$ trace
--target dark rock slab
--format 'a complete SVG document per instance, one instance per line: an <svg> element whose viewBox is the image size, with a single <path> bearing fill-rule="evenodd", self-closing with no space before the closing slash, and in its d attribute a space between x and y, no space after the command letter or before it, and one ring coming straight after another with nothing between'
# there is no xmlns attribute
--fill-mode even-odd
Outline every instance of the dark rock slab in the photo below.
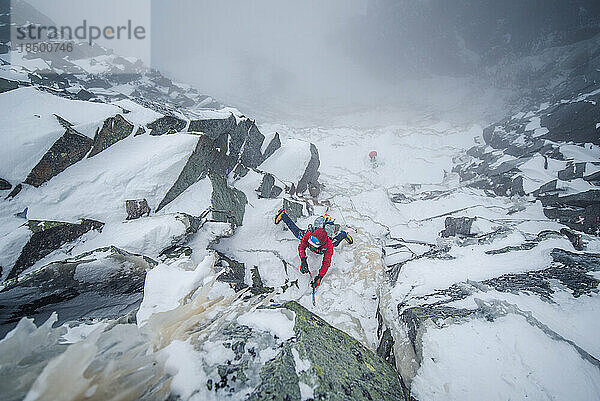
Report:
<svg viewBox="0 0 600 401"><path fill-rule="evenodd" d="M236 126L236 118L232 113L228 118L212 119L194 120L190 121L190 124L188 128L188 132L199 133L203 133L214 139L225 133L230 133Z"/></svg>
<svg viewBox="0 0 600 401"><path fill-rule="evenodd" d="M168 134L173 134L182 131L185 127L187 123L185 121L173 116L164 116L146 126L151 130L150 135L154 136L158 136Z"/></svg>
<svg viewBox="0 0 600 401"><path fill-rule="evenodd" d="M216 149L215 142L205 135L199 137L196 147L189 158L177 179L158 206L157 211L161 210L165 206L186 190L191 185L203 178L210 172L225 176L231 172L237 161L235 156L226 154L227 149Z"/></svg>
<svg viewBox="0 0 600 401"><path fill-rule="evenodd" d="M303 214L303 205L297 202L291 201L285 198L283 200L283 207L286 212L286 213L295 223Z"/></svg>
<svg viewBox="0 0 600 401"><path fill-rule="evenodd" d="M7 180L0 178L0 190L8 190L12 188L12 186Z"/></svg>
<svg viewBox="0 0 600 401"><path fill-rule="evenodd" d="M64 261L51 263L36 272L8 285L0 293L0 339L13 328L22 317L33 318L36 324L43 323L54 311L58 312L59 324L69 321L88 319L117 318L137 309L142 299L146 272L157 263L143 256L132 254L114 247L95 250Z"/></svg>
<svg viewBox="0 0 600 401"><path fill-rule="evenodd" d="M259 198L263 198L272 199L276 198L283 190L282 188L275 185L275 179L272 175L268 173L264 175L260 185L258 189L256 190Z"/></svg>
<svg viewBox="0 0 600 401"><path fill-rule="evenodd" d="M51 222L29 221L29 227L34 232L32 236L23 248L19 257L7 277L7 279L11 279L15 278L22 272L33 265L38 261L65 244L78 238L82 235L91 230L101 230L104 224L97 221L84 219L78 224L59 222Z"/></svg>
<svg viewBox="0 0 600 401"><path fill-rule="evenodd" d="M296 188L296 193L301 193L305 192L310 184L314 185L318 185L318 179L320 174L318 171L319 165L320 167L320 162L318 150L315 145L311 143L310 148L311 157L303 175L299 181Z"/></svg>
<svg viewBox="0 0 600 401"><path fill-rule="evenodd" d="M76 95L77 99L85 101L88 101L93 98L96 97L93 93L84 89L81 89Z"/></svg>
<svg viewBox="0 0 600 401"><path fill-rule="evenodd" d="M274 136L271 140L267 146L263 155L263 161L265 160L273 154L281 147L281 141L278 133L276 132Z"/></svg>
<svg viewBox="0 0 600 401"><path fill-rule="evenodd" d="M294 331L297 339L283 346L289 347L290 353L292 347L297 350L301 358L311 360L311 366L307 375L315 378L314 399L347 400L401 400L405 399L400 377L390 364L356 340L342 331L335 328L297 303L293 301L285 304L285 308L295 313ZM265 399L270 389L279 389L279 394L295 394L295 385L292 389L285 378L294 377L291 371L295 371L295 365L285 351L280 354L281 358L269 362L261 374L263 381L249 399ZM268 374L273 371L290 372L282 375Z"/></svg>
<svg viewBox="0 0 600 401"><path fill-rule="evenodd" d="M215 263L215 268L219 268L224 271L219 275L218 280L230 284L236 292L248 287L245 283L245 264L244 264L233 259L220 252L216 251L218 258Z"/></svg>
<svg viewBox="0 0 600 401"><path fill-rule="evenodd" d="M263 160L263 156L261 152L262 145L264 141L265 137L253 123L248 132L248 135L244 144L243 151L240 157L241 162L247 167L254 168L258 166ZM318 153L317 156L318 159Z"/></svg>
<svg viewBox="0 0 600 401"><path fill-rule="evenodd" d="M24 183L37 187L48 181L72 165L83 159L90 150L92 146L92 140L85 136L77 133L71 129L67 129L67 131L55 142L29 174Z"/></svg>
<svg viewBox="0 0 600 401"><path fill-rule="evenodd" d="M134 126L127 121L119 113L117 115L106 120L105 121L102 128L97 131L94 140L93 147L88 157L92 157L113 145L119 141L129 136L133 131Z"/></svg>
<svg viewBox="0 0 600 401"><path fill-rule="evenodd" d="M16 89L19 87L19 83L16 81L9 80L2 78L0 78L0 93L1 93Z"/></svg>
<svg viewBox="0 0 600 401"><path fill-rule="evenodd" d="M216 221L225 222L229 222L237 226L242 225L245 212L245 207L247 203L246 195L242 192L234 188L229 187L225 178L219 174L211 173L209 175L213 188L211 199L211 204L213 208L213 217Z"/></svg>
<svg viewBox="0 0 600 401"><path fill-rule="evenodd" d="M151 210L148 204L146 199L141 199L137 200L126 200L126 204L127 218L125 219L130 220L137 219L145 215L149 216Z"/></svg>
<svg viewBox="0 0 600 401"><path fill-rule="evenodd" d="M449 216L445 218L445 229L440 232L441 237L460 236L469 236L472 224L475 218L463 217L456 218Z"/></svg>
<svg viewBox="0 0 600 401"><path fill-rule="evenodd" d="M587 101L576 101L578 102L560 103L553 107L544 114L541 115L541 122L542 126L547 127L549 132L543 137L555 141L559 141L581 143L589 143L600 144L600 129L596 128L597 121L600 114L600 104Z"/></svg>
<svg viewBox="0 0 600 401"><path fill-rule="evenodd" d="M13 198L19 194L22 189L22 184L17 184L12 190L5 198L5 200Z"/></svg>

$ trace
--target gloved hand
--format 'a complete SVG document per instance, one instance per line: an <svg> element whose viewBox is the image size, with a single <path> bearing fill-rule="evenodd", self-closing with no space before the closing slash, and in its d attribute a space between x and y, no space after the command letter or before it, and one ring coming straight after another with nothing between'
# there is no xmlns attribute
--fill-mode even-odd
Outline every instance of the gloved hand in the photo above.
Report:
<svg viewBox="0 0 600 401"><path fill-rule="evenodd" d="M317 288L320 284L323 276L317 275L312 282L311 285L313 289L313 290Z"/></svg>
<svg viewBox="0 0 600 401"><path fill-rule="evenodd" d="M307 259L307 258L305 257L301 259L300 273L305 274L309 272L308 264Z"/></svg>

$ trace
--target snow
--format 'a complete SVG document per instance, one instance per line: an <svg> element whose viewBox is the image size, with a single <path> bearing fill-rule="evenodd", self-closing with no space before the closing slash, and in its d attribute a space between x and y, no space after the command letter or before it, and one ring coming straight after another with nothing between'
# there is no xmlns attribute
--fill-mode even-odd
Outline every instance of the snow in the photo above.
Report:
<svg viewBox="0 0 600 401"><path fill-rule="evenodd" d="M237 319L237 323L261 331L266 331L279 338L279 341L284 342L295 336L294 329L295 314L293 312L285 313L281 310L258 309L240 316ZM291 318L288 314L292 314Z"/></svg>
<svg viewBox="0 0 600 401"><path fill-rule="evenodd" d="M269 158L261 164L258 168L263 171L270 173L277 179L289 184L293 183L297 184L303 175L311 156L310 151L310 143L306 141L296 140L291 140L280 148Z"/></svg>
<svg viewBox="0 0 600 401"><path fill-rule="evenodd" d="M101 126L104 120L119 113L120 109L111 105L70 100L44 92L38 90L33 87L23 87L0 94L0 109L4 111L0 116L0 124L3 128L3 133L0 139L0 176L12 183L23 182L29 173L55 141L64 134L65 130L58 122L55 114L60 116L74 125L74 129L93 138L92 131ZM95 129L89 130L91 124Z"/></svg>
<svg viewBox="0 0 600 401"><path fill-rule="evenodd" d="M204 365L202 359L198 357L198 353L190 343L179 340L174 340L166 347L160 351L161 358L164 358L165 369L166 373L172 375L171 390L177 395L185 400L190 399L198 387L198 383L205 383L208 378L204 370Z"/></svg>
<svg viewBox="0 0 600 401"><path fill-rule="evenodd" d="M168 213L181 212L196 216L200 216L211 204L212 184L209 178L205 178L189 186L185 191L162 209L161 209L160 213Z"/></svg>
<svg viewBox="0 0 600 401"><path fill-rule="evenodd" d="M85 159L72 166L37 189L25 187L16 200L22 207L29 206L29 218L33 219L67 221L76 221L82 218L90 218L105 222L110 221L122 221L126 219L125 200L146 198L153 211L175 181L194 148L198 137L185 134L155 137L147 136L130 137L117 143L92 158Z"/></svg>
<svg viewBox="0 0 600 401"><path fill-rule="evenodd" d="M155 111L142 106L135 102L129 99L122 99L111 104L116 105L130 112L123 114L124 118L131 123L135 125L145 125L150 123L164 116L163 115Z"/></svg>
<svg viewBox="0 0 600 401"><path fill-rule="evenodd" d="M209 274L214 262L214 256L209 255L193 270L186 270L183 265L173 264L169 265L165 264L160 264L148 272L146 276L144 288L144 297L137 314L137 321L138 325L143 326L148 320L152 314L169 311L178 307L181 303L184 297L191 295Z"/></svg>
<svg viewBox="0 0 600 401"><path fill-rule="evenodd" d="M523 317L510 315L496 319L493 323L478 319L442 328L429 328L423 337L423 362L411 389L418 399L443 400L505 400L509 399L566 400L594 400L600 393L600 378L597 367L580 357L574 348L566 343L551 339L538 328L530 325Z"/></svg>

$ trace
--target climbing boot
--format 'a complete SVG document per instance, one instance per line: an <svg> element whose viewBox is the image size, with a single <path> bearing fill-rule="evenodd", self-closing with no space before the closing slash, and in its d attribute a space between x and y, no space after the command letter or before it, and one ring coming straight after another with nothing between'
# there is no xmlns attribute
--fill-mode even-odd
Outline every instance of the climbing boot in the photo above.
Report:
<svg viewBox="0 0 600 401"><path fill-rule="evenodd" d="M277 213L274 220L275 224L279 224L282 219L283 215L285 212L285 211L282 207Z"/></svg>

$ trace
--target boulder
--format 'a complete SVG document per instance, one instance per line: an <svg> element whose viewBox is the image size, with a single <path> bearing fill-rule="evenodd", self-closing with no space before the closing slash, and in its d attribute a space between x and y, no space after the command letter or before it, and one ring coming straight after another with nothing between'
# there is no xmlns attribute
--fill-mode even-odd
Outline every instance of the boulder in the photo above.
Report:
<svg viewBox="0 0 600 401"><path fill-rule="evenodd" d="M256 189L259 198L264 198L273 199L280 195L283 190L282 188L275 185L275 180L273 175L267 173L263 177L261 184L258 189Z"/></svg>
<svg viewBox="0 0 600 401"><path fill-rule="evenodd" d="M173 134L182 131L185 127L187 123L185 121L173 116L164 116L146 126L151 130L149 135L158 136L168 134Z"/></svg>
<svg viewBox="0 0 600 401"><path fill-rule="evenodd" d="M222 222L229 222L237 226L242 225L247 201L246 195L242 192L234 188L229 187L225 178L219 174L211 173L209 175L212 184L213 190L211 198L211 203L213 210L213 216L214 220Z"/></svg>
<svg viewBox="0 0 600 401"><path fill-rule="evenodd" d="M92 139L80 134L69 128L51 147L44 155L37 165L33 168L24 182L27 184L38 187L63 171L72 165L83 159L90 150L92 146Z"/></svg>
<svg viewBox="0 0 600 401"><path fill-rule="evenodd" d="M77 224L61 222L43 221L34 221L32 220L28 222L29 227L33 232L33 234L22 250L20 255L7 277L9 279L16 278L22 272L35 264L35 263L67 243L75 240L90 230L101 230L104 224L97 221L84 219Z"/></svg>
<svg viewBox="0 0 600 401"><path fill-rule="evenodd" d="M0 291L0 339L13 328L22 317L33 318L36 323L44 322L53 312L58 312L58 324L85 319L116 319L138 309L143 296L143 290L146 271L157 264L147 257L136 255L114 247L108 247L89 252L63 261L50 263L34 273L8 285Z"/></svg>
<svg viewBox="0 0 600 401"><path fill-rule="evenodd" d="M136 219L142 217L145 213L145 215L149 216L151 210L148 204L146 199L139 200L126 200L126 204L127 220Z"/></svg>
<svg viewBox="0 0 600 401"><path fill-rule="evenodd" d="M568 181L579 178L583 178L586 162L579 163L575 163L570 162L564 170L558 171L558 179L565 181Z"/></svg>
<svg viewBox="0 0 600 401"><path fill-rule="evenodd" d="M295 316L294 332L296 337L284 344L277 356L265 364L260 373L261 382L249 396L248 400L274 399L281 400L301 400L300 382L312 384L312 400L405 400L405 395L399 375L388 362L342 331L335 328L294 301L279 307L294 312ZM306 367L297 366L302 361L306 361Z"/></svg>
<svg viewBox="0 0 600 401"><path fill-rule="evenodd" d="M8 190L12 188L12 186L7 180L0 178L0 190Z"/></svg>
<svg viewBox="0 0 600 401"><path fill-rule="evenodd" d="M445 220L445 229L440 232L440 235L445 238L452 236L467 236L471 234L470 232L473 221L475 221L475 218L465 217L453 218L455 217L448 216Z"/></svg>
<svg viewBox="0 0 600 401"><path fill-rule="evenodd" d="M76 98L80 100L87 101L88 101L96 96L91 92L88 91L84 89L82 89L76 94Z"/></svg>
<svg viewBox="0 0 600 401"><path fill-rule="evenodd" d="M301 193L305 192L310 184L319 186L318 179L320 174L318 171L320 164L319 154L317 149L315 145L311 143L310 148L311 157L303 175L299 181L296 187L296 192Z"/></svg>
<svg viewBox="0 0 600 401"><path fill-rule="evenodd" d="M118 113L116 116L105 120L102 128L97 131L94 140L93 147L88 157L92 157L106 149L121 140L129 136L133 131L134 126L127 121Z"/></svg>

